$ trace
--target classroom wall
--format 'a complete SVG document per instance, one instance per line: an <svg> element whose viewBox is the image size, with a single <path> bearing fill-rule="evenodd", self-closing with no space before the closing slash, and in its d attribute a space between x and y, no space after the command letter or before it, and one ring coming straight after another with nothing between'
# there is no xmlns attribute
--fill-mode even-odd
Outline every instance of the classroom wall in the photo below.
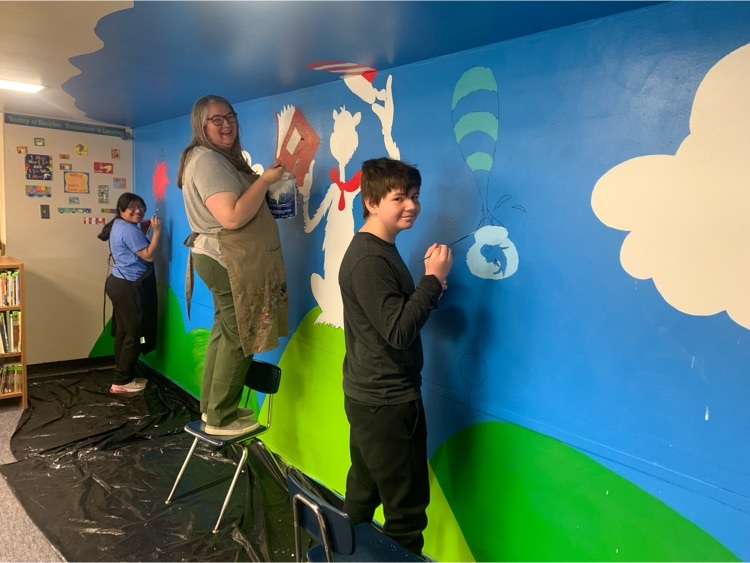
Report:
<svg viewBox="0 0 750 563"><path fill-rule="evenodd" d="M108 245L96 237L105 222L115 216L110 211L121 193L133 187L133 145L129 130L117 127L6 113L3 117L3 141L4 172L2 176L5 206L3 214L3 241L6 245L6 253L25 263L26 279L27 363L34 364L87 358L101 335L104 324L111 317L111 306L105 299L103 288L108 271ZM32 160L48 166L48 172L33 172ZM48 208L47 218L43 218L43 205Z"/></svg>
<svg viewBox="0 0 750 563"><path fill-rule="evenodd" d="M747 479L750 451L747 443L750 347L746 292L748 285L747 183L748 115L746 93L750 78L750 4L689 2L665 4L398 68L381 69L370 84L341 81L236 105L244 146L255 165L268 165L276 155L277 115L296 106L321 140L314 159L309 200L296 217L279 221L289 281L291 333L275 351L260 356L283 366L283 380L266 444L288 461L342 494L348 465L347 430L341 388L343 340L335 297L336 256L362 222L358 192L341 192L331 175L350 181L364 159L390 154L418 165L422 173L422 213L413 230L401 234L396 243L415 277L421 276L424 251L433 242L456 243L448 291L423 331L425 362L423 388L428 420L432 494L425 551L438 560L749 560L750 485ZM213 307L207 289L197 280L190 319L185 311L184 284L187 251L181 244L189 230L175 179L180 152L190 139L189 116L136 129L134 161L137 191L164 215L162 339L147 362L196 395ZM147 188L159 166L169 181L164 197Z"/></svg>

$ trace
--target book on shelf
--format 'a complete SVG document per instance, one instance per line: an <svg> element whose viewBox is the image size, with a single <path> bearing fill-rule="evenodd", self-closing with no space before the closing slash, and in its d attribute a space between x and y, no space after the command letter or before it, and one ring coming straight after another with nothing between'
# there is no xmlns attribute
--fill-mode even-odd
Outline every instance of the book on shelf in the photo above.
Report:
<svg viewBox="0 0 750 563"><path fill-rule="evenodd" d="M22 378L23 372L22 364L15 362L3 364L0 368L0 394L8 393L21 392L23 384Z"/></svg>
<svg viewBox="0 0 750 563"><path fill-rule="evenodd" d="M0 313L0 353L4 354L21 352L21 311L4 311Z"/></svg>
<svg viewBox="0 0 750 563"><path fill-rule="evenodd" d="M6 312L0 312L0 346L3 354L12 352L9 346L8 334L6 322Z"/></svg>
<svg viewBox="0 0 750 563"><path fill-rule="evenodd" d="M0 306L9 307L19 306L20 302L20 279L18 270L5 270L0 272Z"/></svg>
<svg viewBox="0 0 750 563"><path fill-rule="evenodd" d="M12 337L12 350L15 352L21 352L21 311L11 311Z"/></svg>

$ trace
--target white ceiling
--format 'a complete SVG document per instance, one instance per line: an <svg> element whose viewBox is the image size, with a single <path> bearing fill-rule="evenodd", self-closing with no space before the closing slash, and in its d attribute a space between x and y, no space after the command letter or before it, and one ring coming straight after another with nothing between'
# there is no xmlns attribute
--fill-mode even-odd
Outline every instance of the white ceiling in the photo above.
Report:
<svg viewBox="0 0 750 563"><path fill-rule="evenodd" d="M46 85L46 90L36 94L24 94L0 89L0 111L90 122L83 112L75 107L75 100L60 88L64 82L80 72L67 60L73 56L95 51L101 48L102 42L93 31L99 19L109 13L134 6L133 2L111 1L48 2L44 1L1 1L0 6L0 79L28 82Z"/></svg>

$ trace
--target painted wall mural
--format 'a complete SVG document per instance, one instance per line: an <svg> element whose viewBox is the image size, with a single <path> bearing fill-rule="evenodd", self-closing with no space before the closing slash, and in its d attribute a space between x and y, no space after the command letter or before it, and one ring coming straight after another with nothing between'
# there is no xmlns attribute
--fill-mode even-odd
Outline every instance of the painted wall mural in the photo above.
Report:
<svg viewBox="0 0 750 563"><path fill-rule="evenodd" d="M325 236L322 247L324 254L323 275L314 272L311 277L311 288L321 312L315 322L343 329L343 305L338 284L339 267L345 252L355 233L354 202L360 191L359 187L361 171L357 170L347 179L346 169L359 146L358 127L362 118L361 112L351 113L343 104L338 111L334 108L332 115L334 125L329 142L330 152L337 164L328 174L331 181L325 196L311 217L309 210L312 176L315 160L311 164L311 171L300 187L305 233L311 233L326 217ZM384 144L388 156L395 159L400 158L400 153L392 135L394 104L392 92L392 77L388 76L385 87L379 91L373 84L377 71L368 67L364 69L353 64L320 62L309 64L310 69L341 72L343 81L351 91L367 104L380 121Z"/></svg>
<svg viewBox="0 0 750 563"><path fill-rule="evenodd" d="M641 156L616 166L598 181L592 195L592 207L599 218L608 226L629 232L622 245L620 256L623 267L630 275L641 280L652 279L663 298L678 310L691 315L713 315L724 311L739 325L750 329L750 231L747 227L750 208L750 194L747 156L750 152L750 105L747 97L750 90L750 45L745 45L723 58L708 72L697 90L690 117L690 133L682 142L674 155L664 154Z"/></svg>
<svg viewBox="0 0 750 563"><path fill-rule="evenodd" d="M398 248L415 277L422 275L424 249L433 242L453 243L455 257L449 290L423 330L425 361L423 376L432 493L425 549L436 560L658 560L750 560L750 450L743 433L750 425L748 302L748 236L741 217L748 208L747 134L750 3L670 3L390 70L326 61L312 65L308 72L336 72L342 78L313 88L236 104L248 160L267 164L290 138L279 125L295 107L321 141L299 181L300 213L279 223L289 281L291 334L262 358L282 366L282 386L274 401L274 427L266 434L268 446L303 471L341 494L349 461L341 376L344 343L336 278L341 253L362 223L356 174L363 160L388 154L418 165L423 177L420 222L399 236ZM165 291L162 341L147 361L193 394L197 392L212 307L210 292L196 283L191 318L187 318L183 296L187 251L178 244L167 244L160 266ZM135 130L136 186L150 186L154 160L175 171L190 117ZM182 241L189 230L180 191L170 184L161 204L168 238ZM136 188L153 207L153 193Z"/></svg>
<svg viewBox="0 0 750 563"><path fill-rule="evenodd" d="M343 328L343 307L338 286L338 275L340 263L354 233L353 201L359 193L359 170L347 180L346 168L358 146L357 128L361 119L361 113L351 113L342 105L339 111L333 110L332 115L334 126L329 142L330 152L338 164L329 173L331 182L324 198L311 218L309 211L310 194L312 179L311 173L300 188L306 233L312 232L320 223L322 218L326 216L325 236L322 248L324 255L324 269L322 277L319 273L312 273L310 281L313 294L322 311L316 322L330 325L339 328ZM314 159L310 168L314 168Z"/></svg>
<svg viewBox="0 0 750 563"><path fill-rule="evenodd" d="M509 237L508 231L493 214L511 195L507 194L498 200L494 206L490 207L488 185L498 141L499 119L499 108L497 96L497 85L492 69L484 67L473 67L463 74L456 85L453 96L452 109L455 136L465 161L473 173L482 200L482 214L477 230L471 233L475 241L467 253L466 260L469 269L475 276L486 279L502 279L513 275L518 269L519 259L517 249ZM512 208L526 211L520 206L516 205Z"/></svg>

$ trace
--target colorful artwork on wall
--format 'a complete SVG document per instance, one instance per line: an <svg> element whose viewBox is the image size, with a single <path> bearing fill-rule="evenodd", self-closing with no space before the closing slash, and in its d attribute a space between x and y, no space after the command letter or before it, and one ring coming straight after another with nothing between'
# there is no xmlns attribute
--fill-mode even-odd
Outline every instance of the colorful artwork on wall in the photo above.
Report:
<svg viewBox="0 0 750 563"><path fill-rule="evenodd" d="M53 180L52 162L52 158L48 155L26 154L25 159L26 179L35 180Z"/></svg>
<svg viewBox="0 0 750 563"><path fill-rule="evenodd" d="M167 186L169 185L168 170L166 162L162 160L156 163L152 176L152 192L156 205L156 210L158 210L159 203L163 201L166 194Z"/></svg>
<svg viewBox="0 0 750 563"><path fill-rule="evenodd" d="M89 185L89 174L84 172L68 171L64 171L64 191L68 193L89 193L90 190Z"/></svg>
<svg viewBox="0 0 750 563"><path fill-rule="evenodd" d="M99 203L109 203L109 185L99 185L97 189L97 194L98 198L97 201Z"/></svg>
<svg viewBox="0 0 750 563"><path fill-rule="evenodd" d="M305 118L300 109L293 106L286 106L276 115L277 121L277 140L276 159L283 165L286 172L295 174L297 185L302 185L320 143L318 135Z"/></svg>
<svg viewBox="0 0 750 563"><path fill-rule="evenodd" d="M112 174L114 171L114 167L113 163L105 162L94 162L94 173Z"/></svg>
<svg viewBox="0 0 750 563"><path fill-rule="evenodd" d="M25 192L28 197L51 197L52 193L52 187L48 185L25 185Z"/></svg>

